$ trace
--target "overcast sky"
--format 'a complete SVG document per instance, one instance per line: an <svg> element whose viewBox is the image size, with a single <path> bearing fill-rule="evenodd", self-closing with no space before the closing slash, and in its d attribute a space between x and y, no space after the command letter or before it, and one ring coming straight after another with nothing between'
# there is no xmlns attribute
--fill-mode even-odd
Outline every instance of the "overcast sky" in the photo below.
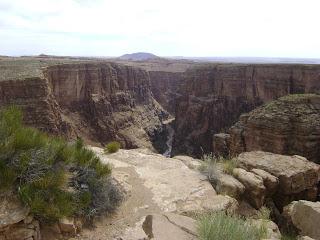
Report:
<svg viewBox="0 0 320 240"><path fill-rule="evenodd" d="M0 0L0 55L31 55L43 53L48 54L82 56L117 56L127 53L142 51L151 52L161 56L240 56L320 58L320 0L314 0L112 0Z"/></svg>

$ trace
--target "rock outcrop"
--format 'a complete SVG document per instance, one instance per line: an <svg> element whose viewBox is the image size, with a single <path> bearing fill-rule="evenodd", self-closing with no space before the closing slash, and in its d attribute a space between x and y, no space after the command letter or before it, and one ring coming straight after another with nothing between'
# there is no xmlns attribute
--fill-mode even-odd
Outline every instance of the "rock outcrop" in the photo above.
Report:
<svg viewBox="0 0 320 240"><path fill-rule="evenodd" d="M241 114L249 111L262 104L286 95L296 93L320 93L320 67L316 65L274 64L213 64L206 66L188 70L185 73L185 83L180 91L181 95L176 101L176 112L174 151L177 154L182 152L197 155L202 153L201 147L206 152L210 152L214 150L212 146L213 135L227 129L236 122Z"/></svg>
<svg viewBox="0 0 320 240"><path fill-rule="evenodd" d="M285 207L283 214L289 224L293 225L298 230L301 235L310 237L314 239L320 239L320 230L319 226L320 216L320 202L312 202L301 200L299 201L294 201L289 205Z"/></svg>
<svg viewBox="0 0 320 240"><path fill-rule="evenodd" d="M309 160L320 163L320 95L307 94L289 95L273 101L246 114L241 117L239 122L234 125L230 130L230 151L235 154L247 151L259 150L288 155L300 155L305 157Z"/></svg>
<svg viewBox="0 0 320 240"><path fill-rule="evenodd" d="M317 188L320 178L320 166L300 156L288 156L259 151L255 151L251 152L247 152L240 154L237 158L238 166L244 169L255 175L255 178L259 178L267 189L264 193L273 199L279 209L280 209L292 201L302 199L313 201L317 200ZM246 184L251 178L244 179L245 175L236 172L240 181L246 186ZM254 186L260 186L260 184L252 184L252 189L262 189ZM248 195L253 202L256 198ZM258 191L254 191L250 194L252 194ZM263 197L257 199L263 200Z"/></svg>

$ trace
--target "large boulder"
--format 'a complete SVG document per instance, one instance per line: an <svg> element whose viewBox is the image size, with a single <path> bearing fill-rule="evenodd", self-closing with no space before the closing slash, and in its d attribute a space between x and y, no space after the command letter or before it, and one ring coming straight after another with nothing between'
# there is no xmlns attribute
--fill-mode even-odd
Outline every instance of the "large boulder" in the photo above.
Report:
<svg viewBox="0 0 320 240"><path fill-rule="evenodd" d="M305 157L309 160L316 162L320 162L320 153L319 149L320 141L320 95L310 94L299 94L295 95L289 95L278 99L255 109L248 114L243 115L240 119L230 130L230 151L235 154L248 151L260 150L270 152L287 155L300 155Z"/></svg>
<svg viewBox="0 0 320 240"><path fill-rule="evenodd" d="M259 176L253 173L240 168L236 168L234 169L233 170L233 174L245 187L245 196L249 202L252 206L258 209L263 206L265 198L266 193L266 189L264 185L263 179Z"/></svg>
<svg viewBox="0 0 320 240"><path fill-rule="evenodd" d="M320 202L313 202L301 200L299 201L295 201L290 204L284 208L283 214L289 224L291 224L298 229L301 235L310 237L316 239L320 239L320 230L319 226L320 220Z"/></svg>
<svg viewBox="0 0 320 240"><path fill-rule="evenodd" d="M234 177L230 175L222 173L220 173L216 180L216 181L213 182L213 185L218 194L224 194L232 197L238 200L241 199L242 196L245 190L245 186L238 180Z"/></svg>
<svg viewBox="0 0 320 240"><path fill-rule="evenodd" d="M317 185L319 181L320 173L320 167L319 165L309 161L303 157L297 156L287 156L259 151L255 151L251 152L246 152L239 155L237 159L239 166L249 171L258 172L254 169L260 169L274 176L279 180L279 184L275 193L272 197L276 201L277 206L281 208L293 200L305 199L312 201L316 200L317 196ZM265 179L265 185L271 185L270 179L268 184Z"/></svg>

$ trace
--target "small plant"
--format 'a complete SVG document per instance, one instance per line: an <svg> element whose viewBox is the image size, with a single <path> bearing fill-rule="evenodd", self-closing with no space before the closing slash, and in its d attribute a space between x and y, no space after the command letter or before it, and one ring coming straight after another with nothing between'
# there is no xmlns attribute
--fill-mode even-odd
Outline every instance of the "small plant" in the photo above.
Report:
<svg viewBox="0 0 320 240"><path fill-rule="evenodd" d="M227 174L232 175L233 169L237 167L238 164L236 160L234 159L224 159L220 162L222 162L223 170L223 172Z"/></svg>
<svg viewBox="0 0 320 240"><path fill-rule="evenodd" d="M110 142L106 145L105 150L106 153L113 153L117 152L120 148L121 147L120 143L116 141L111 141L113 142Z"/></svg>
<svg viewBox="0 0 320 240"><path fill-rule="evenodd" d="M252 225L247 221L237 216L231 215L224 212L216 212L200 217L198 221L198 234L200 240L230 240L234 239L239 240L259 240L267 237L266 230L261 227L261 228Z"/></svg>
<svg viewBox="0 0 320 240"><path fill-rule="evenodd" d="M209 181L211 182L215 182L218 179L219 173L217 166L218 159L211 153L209 154L204 154L202 158L203 161L199 167L199 171L200 171L207 176Z"/></svg>
<svg viewBox="0 0 320 240"><path fill-rule="evenodd" d="M270 219L271 210L268 207L264 206L262 206L259 210L256 217L259 219L267 220L271 220Z"/></svg>

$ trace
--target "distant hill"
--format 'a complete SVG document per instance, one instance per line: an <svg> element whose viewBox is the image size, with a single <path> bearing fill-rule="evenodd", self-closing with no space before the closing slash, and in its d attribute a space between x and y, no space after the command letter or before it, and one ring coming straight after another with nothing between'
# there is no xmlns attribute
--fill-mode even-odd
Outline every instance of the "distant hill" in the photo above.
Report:
<svg viewBox="0 0 320 240"><path fill-rule="evenodd" d="M138 53L126 54L119 57L119 58L123 60L124 60L141 61L154 59L158 59L161 58L151 53L141 52L136 52Z"/></svg>

